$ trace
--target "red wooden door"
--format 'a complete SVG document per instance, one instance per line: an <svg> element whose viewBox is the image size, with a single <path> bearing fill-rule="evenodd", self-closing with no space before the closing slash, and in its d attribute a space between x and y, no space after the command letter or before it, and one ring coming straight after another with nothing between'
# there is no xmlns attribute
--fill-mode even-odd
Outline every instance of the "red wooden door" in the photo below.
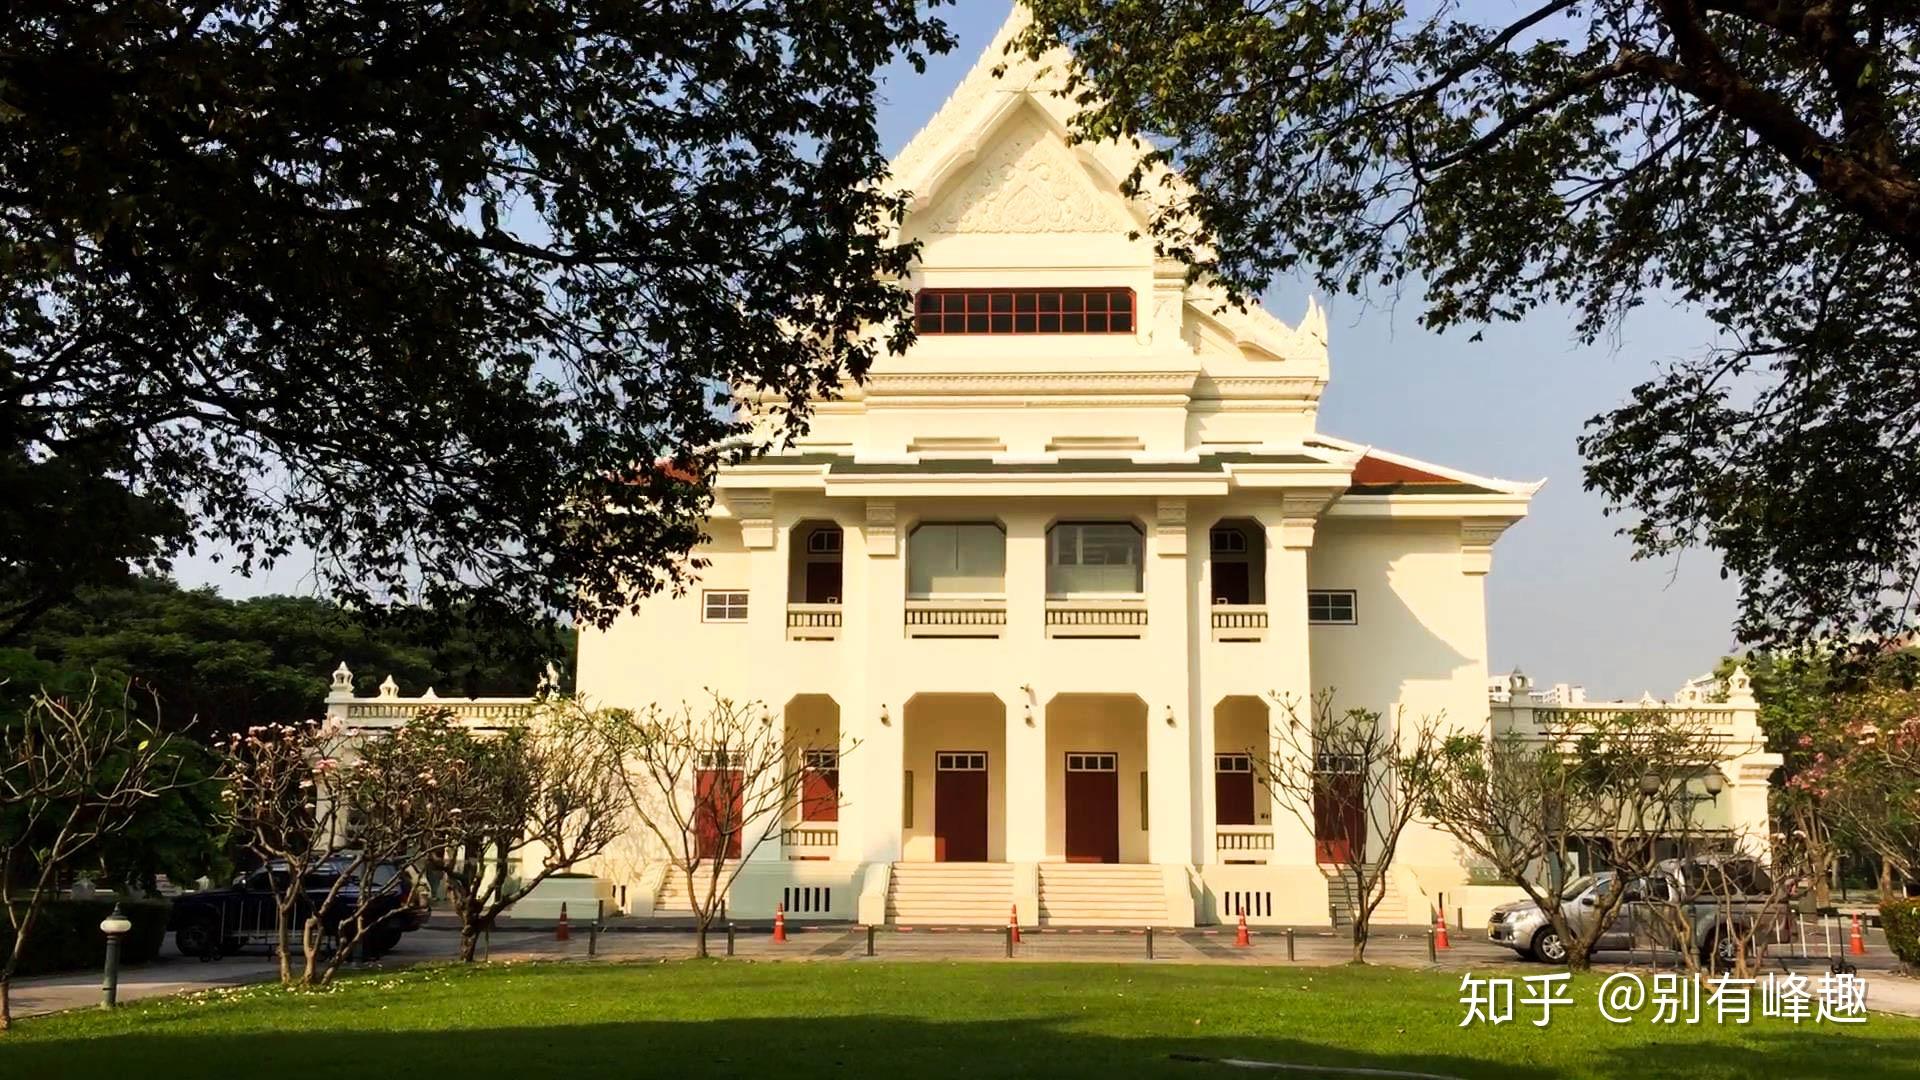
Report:
<svg viewBox="0 0 1920 1080"><path fill-rule="evenodd" d="M1248 563L1216 561L1212 565L1212 603L1219 604L1243 605L1252 602Z"/></svg>
<svg viewBox="0 0 1920 1080"><path fill-rule="evenodd" d="M1119 863L1117 754L1109 753L1070 753L1066 755L1065 810L1065 845L1067 862Z"/></svg>
<svg viewBox="0 0 1920 1080"><path fill-rule="evenodd" d="M1324 864L1350 864L1357 852L1363 858L1367 836L1365 808L1362 804L1361 774L1353 771L1321 771L1316 779L1314 798L1316 860Z"/></svg>
<svg viewBox="0 0 1920 1080"><path fill-rule="evenodd" d="M739 770L709 768L697 770L696 778L696 804L694 811L697 857L702 860L715 858L736 859L741 858L742 806L742 775Z"/></svg>
<svg viewBox="0 0 1920 1080"><path fill-rule="evenodd" d="M934 809L935 860L945 862L985 862L988 858L988 784L987 755L983 752L937 752Z"/></svg>
<svg viewBox="0 0 1920 1080"><path fill-rule="evenodd" d="M805 584L806 595L805 602L817 604L824 603L840 603L842 596L843 575L841 562L814 562L807 564Z"/></svg>
<svg viewBox="0 0 1920 1080"><path fill-rule="evenodd" d="M1215 792L1216 798L1216 825L1255 825L1254 778L1249 754L1221 754L1216 756Z"/></svg>

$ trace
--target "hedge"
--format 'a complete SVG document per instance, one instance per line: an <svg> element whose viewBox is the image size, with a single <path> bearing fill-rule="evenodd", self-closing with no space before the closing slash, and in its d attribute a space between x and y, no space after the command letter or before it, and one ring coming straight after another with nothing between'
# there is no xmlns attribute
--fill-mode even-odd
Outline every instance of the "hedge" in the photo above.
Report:
<svg viewBox="0 0 1920 1080"><path fill-rule="evenodd" d="M1908 966L1920 966L1920 899L1891 899L1883 902L1880 909L1882 925L1892 951Z"/></svg>
<svg viewBox="0 0 1920 1080"><path fill-rule="evenodd" d="M62 899L49 901L37 915L17 974L21 976L81 970L97 970L104 966L105 938L98 924L111 913L116 901L109 899ZM164 900L120 900L122 911L133 923L133 929L122 938L121 958L122 964L142 964L158 956L167 931L171 902ZM5 919L0 917L0 964L13 948L13 933Z"/></svg>

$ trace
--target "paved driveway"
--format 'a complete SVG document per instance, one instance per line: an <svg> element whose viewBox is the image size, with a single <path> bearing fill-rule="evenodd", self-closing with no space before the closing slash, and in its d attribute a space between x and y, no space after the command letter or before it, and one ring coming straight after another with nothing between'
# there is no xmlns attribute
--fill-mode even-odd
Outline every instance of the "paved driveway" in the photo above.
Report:
<svg viewBox="0 0 1920 1080"><path fill-rule="evenodd" d="M734 955L763 961L836 962L990 960L1007 956L1007 942L1001 928L945 928L881 929L873 935L874 958L867 957L868 935L864 928L794 926L786 943L774 943L764 927L741 931L734 939ZM1285 931L1256 928L1249 948L1236 948L1231 927L1155 932L1152 963L1331 966L1350 960L1348 939L1322 928L1298 930L1293 936L1291 961ZM664 959L694 955L694 934L685 930L662 931L617 925L591 943L585 928L576 927L571 942L557 943L548 927L505 929L493 935L485 952L493 960L561 959L614 961ZM123 972L119 993L123 1001L273 979L278 971L271 958L258 951L207 963L174 953L170 940L162 957L150 964ZM1377 928L1366 953L1369 962L1458 971L1539 970L1467 931L1454 935L1453 946L1430 963L1423 928ZM1013 955L1024 961L1148 963L1146 935L1140 929L1025 929ZM14 988L15 1015L26 1016L99 1004L99 973L19 979ZM1853 959L1869 981L1868 1004L1874 1009L1920 1016L1920 981L1892 974L1897 963L1876 933L1868 938L1869 956ZM449 960L457 954L458 935L440 919L432 928L408 935L381 964L398 965ZM1602 968L1676 967L1676 957L1603 952L1596 961ZM1824 971L1829 963L1816 944L1813 956L1769 957L1770 964L1807 972ZM727 935L718 929L708 942L713 956L726 955Z"/></svg>

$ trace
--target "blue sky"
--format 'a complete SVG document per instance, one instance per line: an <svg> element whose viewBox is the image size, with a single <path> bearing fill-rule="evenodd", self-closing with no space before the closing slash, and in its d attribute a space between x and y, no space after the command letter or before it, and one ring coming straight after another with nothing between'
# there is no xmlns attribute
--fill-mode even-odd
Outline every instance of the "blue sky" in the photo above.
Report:
<svg viewBox="0 0 1920 1080"><path fill-rule="evenodd" d="M1327 297L1333 379L1320 411L1323 431L1476 472L1520 480L1548 479L1529 516L1498 543L1488 590L1491 666L1499 673L1519 665L1539 683L1582 682L1595 694L1637 696L1643 688L1665 697L1687 677L1709 669L1730 646L1735 587L1719 578L1719 561L1705 550L1651 562L1632 562L1630 544L1614 535L1616 520L1602 518L1603 500L1582 490L1575 441L1586 419L1621 400L1660 364L1689 354L1711 339L1712 327L1697 315L1652 304L1629 318L1613 338L1595 347L1579 346L1567 314L1545 310L1522 323L1487 327L1482 342L1469 342L1470 330L1435 336L1417 327L1418 297L1408 296L1395 307ZM1011 0L962 0L942 13L960 39L954 52L932 59L924 76L902 63L888 72L879 123L886 148L895 153L946 99L1004 20ZM240 579L202 555L181 561L176 574L186 584L212 584L231 596L312 589L290 562L263 578ZM1295 283L1280 283L1266 297L1270 310L1290 322L1298 319L1308 291Z"/></svg>

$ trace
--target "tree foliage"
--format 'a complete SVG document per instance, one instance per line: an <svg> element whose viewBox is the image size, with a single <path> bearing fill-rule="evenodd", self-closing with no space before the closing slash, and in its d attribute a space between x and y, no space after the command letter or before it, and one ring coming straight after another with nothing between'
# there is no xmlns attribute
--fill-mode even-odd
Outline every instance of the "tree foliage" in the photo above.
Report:
<svg viewBox="0 0 1920 1080"><path fill-rule="evenodd" d="M1484 864L1521 889L1546 915L1571 967L1585 970L1595 944L1625 901L1629 882L1652 875L1674 842L1699 834L1696 797L1701 776L1741 751L1720 739L1696 713L1637 710L1549 722L1539 728L1486 735L1458 734L1447 739L1438 753L1413 764L1425 773L1423 813ZM1580 852L1598 854L1615 873L1577 932L1564 909L1586 885L1568 872Z"/></svg>
<svg viewBox="0 0 1920 1080"><path fill-rule="evenodd" d="M388 674L414 693L431 686L446 696L524 696L533 691L549 661L570 680L574 636L571 628L553 623L511 628L478 628L395 615L380 617L311 597L271 596L235 600L205 588L185 590L162 578L136 578L118 586L90 588L48 610L12 649L0 649L0 712L19 710L33 687L76 693L96 678L141 688L129 701L136 709L154 701L175 724L192 718L196 735L212 739L259 724L320 715L331 670L343 660L356 672L357 691L367 695Z"/></svg>
<svg viewBox="0 0 1920 1080"><path fill-rule="evenodd" d="M411 602L481 617L575 612L602 623L653 590L683 583L707 501L705 475L746 425L726 404L735 386L802 420L806 403L907 337L902 276L914 250L888 238L905 196L888 192L874 123L878 68L950 47L950 35L913 0L849 3L587 0L474 6L375 0L231 0L203 4L53 0L12 9L0 25L0 447L10 468L37 474L69 461L77 482L118 486L97 501L139 502L159 518L143 540L114 536L130 519L103 522L97 565L176 550L175 514L248 569L298 557L325 591L359 608ZM0 575L55 588L37 527L4 534ZM31 484L25 521L57 521L61 482Z"/></svg>
<svg viewBox="0 0 1920 1080"><path fill-rule="evenodd" d="M837 759L856 744L824 730L789 729L763 702L739 700L712 691L703 703L684 702L675 709L653 705L642 711L608 710L600 729L608 747L622 764L619 780L627 809L657 845L672 874L681 875L695 924L696 954L708 956L707 932L724 911L732 884L760 846L777 836L803 804L806 794L806 762L811 752L830 753Z"/></svg>
<svg viewBox="0 0 1920 1080"><path fill-rule="evenodd" d="M604 716L570 698L550 697L538 703L525 721L487 732L461 723L452 711L428 709L385 737L367 738L360 747L364 761L384 763L390 771L426 776L411 810L424 826L423 863L444 882L460 926L459 959L472 962L477 942L491 930L500 915L549 879L598 855L628 830L623 765L605 737Z"/></svg>
<svg viewBox="0 0 1920 1080"><path fill-rule="evenodd" d="M1336 709L1331 690L1304 702L1274 693L1275 720L1262 746L1248 748L1258 784L1315 838L1337 841L1318 856L1350 885L1349 930L1352 962L1363 963L1373 916L1389 890L1401 837L1431 800L1434 771L1426 765L1443 747L1439 720L1428 716L1417 721L1360 708Z"/></svg>
<svg viewBox="0 0 1920 1080"><path fill-rule="evenodd" d="M76 859L133 825L161 797L201 778L185 770L174 739L90 686L84 695L72 698L41 693L20 717L0 719L0 909L11 930L11 949L0 961L0 1032L10 1027L10 984L29 944L40 912L61 886L61 874L72 869Z"/></svg>
<svg viewBox="0 0 1920 1080"><path fill-rule="evenodd" d="M1723 331L1718 343L1635 389L1627 403L1594 419L1583 441L1588 484L1634 515L1628 529L1643 556L1704 542L1742 583L1741 638L1778 646L1862 630L1883 641L1916 624L1909 600L1920 580L1920 473L1908 460L1920 429L1920 132L1920 8L1890 0L1540 0L1488 18L1453 2L1411 10L1398 0L1269 3L1264 0L1028 0L1037 18L1016 44L1034 54L1067 43L1080 137L1143 139L1131 185L1156 199L1151 227L1161 248L1245 293L1295 271L1334 291L1424 289L1423 323L1436 330L1520 318L1545 304L1571 305L1588 342L1647 299L1675 298L1705 311Z"/></svg>

